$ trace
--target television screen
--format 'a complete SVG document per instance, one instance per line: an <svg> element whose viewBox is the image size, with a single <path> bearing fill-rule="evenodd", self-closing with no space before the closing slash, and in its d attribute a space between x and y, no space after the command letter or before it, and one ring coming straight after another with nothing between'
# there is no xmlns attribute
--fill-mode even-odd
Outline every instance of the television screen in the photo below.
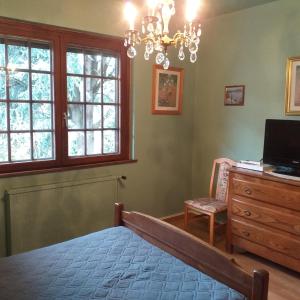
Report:
<svg viewBox="0 0 300 300"><path fill-rule="evenodd" d="M278 166L284 166L296 168L300 168L300 121L292 120L278 120L266 119L265 132L264 146L263 161L264 163L273 165Z"/></svg>

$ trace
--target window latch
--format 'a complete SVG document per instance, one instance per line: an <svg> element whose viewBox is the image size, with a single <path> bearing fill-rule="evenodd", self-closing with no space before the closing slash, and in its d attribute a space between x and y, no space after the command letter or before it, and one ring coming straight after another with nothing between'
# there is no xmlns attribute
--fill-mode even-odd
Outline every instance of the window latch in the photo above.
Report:
<svg viewBox="0 0 300 300"><path fill-rule="evenodd" d="M64 112L63 115L65 126L66 127L67 127L68 117L66 112Z"/></svg>

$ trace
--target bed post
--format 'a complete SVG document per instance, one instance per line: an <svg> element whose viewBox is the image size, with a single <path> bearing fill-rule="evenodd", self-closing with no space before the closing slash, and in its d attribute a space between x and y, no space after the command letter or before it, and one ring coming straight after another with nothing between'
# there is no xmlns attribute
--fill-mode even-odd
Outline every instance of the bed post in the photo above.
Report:
<svg viewBox="0 0 300 300"><path fill-rule="evenodd" d="M119 226L123 225L122 216L122 211L124 210L124 206L123 203L115 203L114 221L114 226Z"/></svg>
<svg viewBox="0 0 300 300"><path fill-rule="evenodd" d="M263 270L254 270L253 275L252 294L252 300L267 300L268 298L268 288L269 278L269 274L267 271Z"/></svg>

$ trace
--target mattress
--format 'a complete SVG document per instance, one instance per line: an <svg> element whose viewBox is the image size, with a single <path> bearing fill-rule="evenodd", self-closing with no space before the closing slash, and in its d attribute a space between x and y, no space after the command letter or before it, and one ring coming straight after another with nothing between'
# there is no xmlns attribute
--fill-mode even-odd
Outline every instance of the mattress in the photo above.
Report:
<svg viewBox="0 0 300 300"><path fill-rule="evenodd" d="M60 300L92 299L165 300L240 300L246 298L241 294L184 263L171 255L147 242L126 227L114 227L58 244L5 258L0 259L0 299L19 300L51 299Z"/></svg>

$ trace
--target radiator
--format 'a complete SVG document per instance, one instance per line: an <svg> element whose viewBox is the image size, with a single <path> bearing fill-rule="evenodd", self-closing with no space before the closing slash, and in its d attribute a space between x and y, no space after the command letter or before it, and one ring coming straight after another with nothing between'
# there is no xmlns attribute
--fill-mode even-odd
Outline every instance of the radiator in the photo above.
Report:
<svg viewBox="0 0 300 300"><path fill-rule="evenodd" d="M6 207L7 254L10 255L38 248L63 241L105 228L113 224L113 203L118 201L118 185L121 177L117 176L106 176L108 177L93 178L77 181L56 183L8 190L5 195Z"/></svg>

